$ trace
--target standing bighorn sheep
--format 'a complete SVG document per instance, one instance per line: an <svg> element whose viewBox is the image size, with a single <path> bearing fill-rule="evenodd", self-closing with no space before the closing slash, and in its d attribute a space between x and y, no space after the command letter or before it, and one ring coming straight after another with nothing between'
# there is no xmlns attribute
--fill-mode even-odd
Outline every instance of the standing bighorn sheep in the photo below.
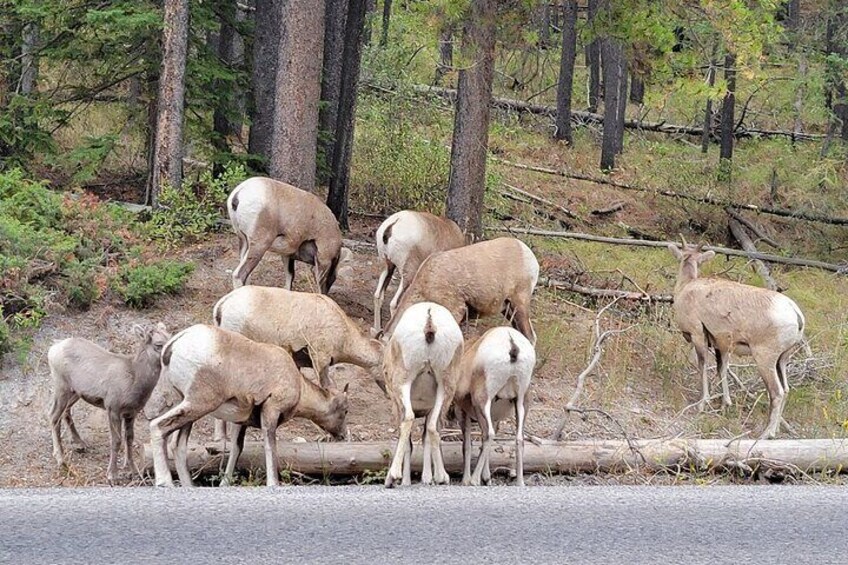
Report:
<svg viewBox="0 0 848 565"><path fill-rule="evenodd" d="M183 396L181 403L149 423L156 485L174 486L166 458L165 441L170 434L179 430L174 460L182 486L191 486L191 475L187 465L187 444L193 423L207 413L237 424L261 427L265 446L267 486L279 485L276 432L278 426L293 417L308 418L336 437L343 437L348 406L347 389L342 393L324 389L304 378L287 352L276 346L255 342L237 333L211 326L197 324L175 335L164 347L161 357L164 376ZM244 433L239 428L237 440L243 443ZM232 449L240 449L240 443Z"/></svg>
<svg viewBox="0 0 848 565"><path fill-rule="evenodd" d="M247 284L248 278L267 250L281 255L286 267L286 288L291 290L295 272L295 260L311 264L316 285L320 292L327 294L335 280L339 264L350 258L350 251L342 248L342 237L337 221L327 206L315 195L285 183L262 177L253 177L236 186L227 200L227 209L234 229L238 237L240 261L233 273L234 289Z"/></svg>
<svg viewBox="0 0 848 565"><path fill-rule="evenodd" d="M385 481L386 487L393 487L399 479L403 485L411 484L412 429L415 418L424 416L422 484L448 484L450 480L444 466L441 450L439 425L442 414L451 405L458 378L458 368L463 349L463 338L460 328L449 311L440 305L430 302L419 302L404 311L391 338L387 344L383 367L387 388L394 405L396 414L400 417L399 436L395 453Z"/></svg>
<svg viewBox="0 0 848 565"><path fill-rule="evenodd" d="M735 353L753 356L760 376L765 384L769 397L769 422L761 437L768 438L775 436L782 421L782 414L789 386L786 372L788 360L802 343L805 319L797 304L785 295L766 289L717 278L699 278L699 265L716 255L713 251L702 251L702 246L689 245L684 242L682 250L675 245L669 245L668 249L680 262L678 276L674 291L674 312L675 320L685 339L694 345L703 386L699 407L702 411L710 398L706 359L710 348L714 349L723 392L723 405L730 405L731 401L726 380L730 354Z"/></svg>
<svg viewBox="0 0 848 565"><path fill-rule="evenodd" d="M512 324L534 344L536 340L530 318L530 307L531 299L539 274L539 265L533 253L527 245L515 238L499 238L430 255L421 265L412 281L402 293L398 306L387 327L386 334L390 335L406 309L416 303L424 301L436 302L449 310L457 322L475 316L487 316L503 313Z"/></svg>
<svg viewBox="0 0 848 565"><path fill-rule="evenodd" d="M488 483L491 477L489 458L498 422L508 417L513 410L516 417L516 484L524 486L523 469L524 425L528 400L528 391L536 360L535 349L528 339L515 329L506 327L497 327L489 330L464 352L460 366L460 377L454 398L457 416L463 433L463 457L464 463L463 484L480 485L481 479ZM481 427L483 441L477 463L472 476L471 471L471 419L473 415Z"/></svg>
<svg viewBox="0 0 848 565"><path fill-rule="evenodd" d="M90 404L107 410L110 435L110 456L106 478L112 483L117 480L117 460L123 432L125 455L124 467L140 474L132 456L135 418L147 401L159 378L160 372L160 352L170 337L165 326L161 323L147 330L135 325L133 330L142 343L134 356L115 354L83 338L69 338L56 343L48 349L48 362L54 387L50 414L54 456L60 467L66 463L61 438L61 424L64 420L77 447L84 450L85 446L71 418L71 408L81 398Z"/></svg>
<svg viewBox="0 0 848 565"><path fill-rule="evenodd" d="M404 288L414 277L422 262L431 254L463 246L465 242L465 236L454 221L425 212L407 211L398 212L390 216L381 224L376 233L377 252L379 257L385 261L385 267L380 276L374 296L374 324L373 329L376 334L381 330L383 298L396 269L400 269L400 279L396 293L390 303L390 315L394 314L401 294Z"/></svg>

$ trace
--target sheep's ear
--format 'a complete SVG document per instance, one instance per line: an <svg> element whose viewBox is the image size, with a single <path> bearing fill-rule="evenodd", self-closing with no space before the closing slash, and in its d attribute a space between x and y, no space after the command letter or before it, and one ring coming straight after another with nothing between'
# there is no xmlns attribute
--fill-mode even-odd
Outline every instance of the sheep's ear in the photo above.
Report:
<svg viewBox="0 0 848 565"><path fill-rule="evenodd" d="M162 322L158 322L156 327L157 329L158 330L163 333L167 333L167 327Z"/></svg>
<svg viewBox="0 0 848 565"><path fill-rule="evenodd" d="M701 264L711 259L715 256L715 252L711 250L710 250L700 254L698 258L698 264Z"/></svg>
<svg viewBox="0 0 848 565"><path fill-rule="evenodd" d="M677 245L671 243L667 245L667 248L671 253L677 260L682 260L683 258L683 254L681 250Z"/></svg>
<svg viewBox="0 0 848 565"><path fill-rule="evenodd" d="M132 328L133 334L138 338L143 340L147 338L148 334L147 330L142 326L138 324L134 324Z"/></svg>
<svg viewBox="0 0 848 565"><path fill-rule="evenodd" d="M352 251L347 248L343 247L340 249L339 260L338 265L340 266L348 262L352 261L353 257Z"/></svg>

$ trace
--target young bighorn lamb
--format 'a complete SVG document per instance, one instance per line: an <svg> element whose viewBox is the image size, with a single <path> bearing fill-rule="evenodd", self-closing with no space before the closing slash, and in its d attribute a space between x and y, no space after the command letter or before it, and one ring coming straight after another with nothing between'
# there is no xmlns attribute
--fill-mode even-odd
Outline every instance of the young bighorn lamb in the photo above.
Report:
<svg viewBox="0 0 848 565"><path fill-rule="evenodd" d="M451 220L428 213L404 210L393 214L381 224L376 233L377 252L379 257L385 261L385 268L379 278L374 296L374 333L380 333L382 321L382 307L384 295L391 281L396 268L400 268L400 279L396 293L390 303L390 315L394 314L400 296L406 284L412 280L422 262L431 254L463 246L466 241L464 235L456 223Z"/></svg>
<svg viewBox="0 0 848 565"><path fill-rule="evenodd" d="M685 339L694 345L703 384L703 393L699 406L702 411L709 399L706 359L710 347L714 349L723 390L724 405L731 405L726 379L730 353L736 353L753 356L761 378L766 386L770 399L769 422L761 437L768 438L775 436L782 421L782 413L789 388L786 372L788 360L802 343L805 319L797 304L785 295L766 289L717 278L699 278L699 265L713 257L714 251L702 252L702 246L684 244L682 250L672 244L667 248L681 262L674 291L674 310L675 320Z"/></svg>
<svg viewBox="0 0 848 565"><path fill-rule="evenodd" d="M438 303L447 308L458 322L466 317L487 316L503 313L512 324L534 344L536 340L530 318L530 301L539 276L539 265L533 253L527 245L515 238L498 238L434 254L423 262L412 281L402 293L398 306L387 327L386 334L390 335L404 311L416 302L429 301Z"/></svg>
<svg viewBox="0 0 848 565"><path fill-rule="evenodd" d="M166 458L165 441L170 434L179 430L174 460L182 486L191 486L191 475L187 466L187 444L193 423L206 414L239 424L261 427L265 443L267 486L279 485L276 436L277 426L296 416L308 418L336 437L343 437L348 406L347 391L340 393L322 388L302 376L288 353L279 347L255 342L237 333L211 326L197 324L175 335L163 349L161 359L164 377L184 396L179 404L151 422L150 429L156 485L161 486L174 486Z"/></svg>
<svg viewBox="0 0 848 565"><path fill-rule="evenodd" d="M458 377L458 367L463 349L463 338L460 328L449 311L440 305L430 302L422 302L405 309L387 346L383 368L389 394L400 417L399 436L395 453L385 481L385 487L393 487L399 479L403 485L411 485L412 429L415 417L424 416L422 484L448 484L450 479L444 467L441 451L439 425L442 413L451 405Z"/></svg>
<svg viewBox="0 0 848 565"><path fill-rule="evenodd" d="M367 369L378 385L385 391L381 370L383 347L382 342L366 337L357 326L331 298L325 295L290 291L278 288L255 286L245 286L231 292L220 299L213 309L213 317L215 325L241 334L253 340L271 344L281 347L291 353L298 367L311 367L319 374L321 386L329 386L329 366L338 363L350 363Z"/></svg>
<svg viewBox="0 0 848 565"><path fill-rule="evenodd" d="M295 272L295 260L311 264L315 283L322 293L328 293L335 280L339 263L350 257L350 251L342 248L342 237L337 221L327 206L315 195L285 183L262 177L253 177L236 186L227 200L227 208L234 230L238 236L240 261L233 273L233 286L237 288L246 284L249 276L263 256L268 251L281 255L287 267L285 288L291 290Z"/></svg>
<svg viewBox="0 0 848 565"><path fill-rule="evenodd" d="M123 434L125 453L124 469L129 468L140 475L133 458L134 424L136 416L146 403L159 378L160 372L160 352L170 336L161 322L148 330L135 325L133 330L141 342L138 351L132 356L115 354L85 339L69 338L56 343L48 349L48 362L54 387L50 414L54 456L60 467L66 463L61 438L61 423L63 418L75 444L84 451L85 446L76 429L70 414L71 408L81 398L90 404L107 410L111 442L107 478L111 484L117 480L117 459Z"/></svg>
<svg viewBox="0 0 848 565"><path fill-rule="evenodd" d="M480 485L481 479L488 483L491 477L489 459L498 422L508 417L513 410L516 417L516 484L523 487L523 432L527 406L529 398L527 394L536 360L535 349L528 339L515 329L506 327L496 327L488 331L464 352L460 366L460 377L454 398L457 416L463 433L463 455L464 463L463 484ZM473 415L481 426L483 442L473 476L471 472L471 419Z"/></svg>

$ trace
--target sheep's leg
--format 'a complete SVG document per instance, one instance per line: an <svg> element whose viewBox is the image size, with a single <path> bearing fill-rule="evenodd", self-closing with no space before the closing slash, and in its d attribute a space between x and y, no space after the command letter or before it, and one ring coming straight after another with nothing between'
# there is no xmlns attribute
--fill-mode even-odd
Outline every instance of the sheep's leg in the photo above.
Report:
<svg viewBox="0 0 848 565"><path fill-rule="evenodd" d="M407 455L408 443L410 440L412 427L414 422L414 413L411 401L411 382L406 382L401 387L400 394L403 410L403 414L399 429L399 436L394 457L386 477L385 484L387 488L393 487L397 481L403 479L403 461L406 456L411 457L411 450Z"/></svg>
<svg viewBox="0 0 848 565"><path fill-rule="evenodd" d="M459 416L459 421L463 438L463 444L462 448L463 456L463 473L462 484L466 486L470 484L471 474L471 453L472 449L471 430L471 417L469 413L463 411Z"/></svg>
<svg viewBox="0 0 848 565"><path fill-rule="evenodd" d="M84 452L89 448L80 436L71 415L71 408L80 397L75 397L65 410L64 419L65 424L70 433L74 451L80 452Z"/></svg>
<svg viewBox="0 0 848 565"><path fill-rule="evenodd" d="M386 259L386 265L379 278L374 295L374 314L373 333L375 335L381 331L381 320L382 308L385 292L391 282L396 266Z"/></svg>
<svg viewBox="0 0 848 565"><path fill-rule="evenodd" d="M274 238L269 239L247 242L247 251L241 259L239 264L233 272L233 284L234 288L238 288L247 284L248 278L266 252L272 245Z"/></svg>
<svg viewBox="0 0 848 565"><path fill-rule="evenodd" d="M516 423L516 455L515 459L516 467L516 486L524 486L524 428L526 413L526 407L525 402L527 390L518 390L518 395L515 401Z"/></svg>
<svg viewBox="0 0 848 565"><path fill-rule="evenodd" d="M220 486L228 486L233 484L233 478L236 465L241 453L243 449L247 426L233 423L231 427L231 448L228 459L224 476Z"/></svg>
<svg viewBox="0 0 848 565"><path fill-rule="evenodd" d="M536 340L536 336L530 318L529 300L525 300L521 297L513 297L508 301L504 310L504 314L510 321L512 327L520 332L535 346Z"/></svg>
<svg viewBox="0 0 848 565"><path fill-rule="evenodd" d="M166 444L166 438L188 423L193 422L216 409L217 405L206 409L194 406L189 399L185 398L182 402L157 418L150 422L150 439L154 464L155 484L159 486L173 486L173 481L167 461ZM179 454L175 451L175 459L179 459Z"/></svg>
<svg viewBox="0 0 848 565"><path fill-rule="evenodd" d="M279 410L267 402L262 406L261 419L261 425L264 442L266 461L266 486L279 486L280 482L279 477L277 450L276 432L281 419L285 420L286 418L282 418Z"/></svg>
<svg viewBox="0 0 848 565"><path fill-rule="evenodd" d="M433 465L433 479L436 484L450 484L450 478L445 468L441 450L440 423L443 408L449 404L446 397L446 392L444 384L438 382L433 408L425 424L426 425L425 432L430 441L430 445L431 457Z"/></svg>
<svg viewBox="0 0 848 565"><path fill-rule="evenodd" d="M412 434L410 434L409 439L407 443L408 447L407 455L408 456L404 457L403 470L402 486L411 486L411 467L412 463L413 443Z"/></svg>
<svg viewBox="0 0 848 565"><path fill-rule="evenodd" d="M723 352L717 347L714 349L717 363L717 369L722 388L722 403L724 407L732 406L732 400L730 394L727 380L727 376L730 356L729 352Z"/></svg>
<svg viewBox="0 0 848 565"><path fill-rule="evenodd" d="M227 449L226 441L227 431L227 422L219 418L215 418L214 424L213 441L221 441L221 449L224 453Z"/></svg>
<svg viewBox="0 0 848 565"><path fill-rule="evenodd" d="M109 423L110 439L110 455L107 472L107 479L110 484L114 484L117 480L118 474L118 470L117 461L122 439L122 418L119 413L110 409L107 411Z"/></svg>
<svg viewBox="0 0 848 565"><path fill-rule="evenodd" d="M391 301L389 306L390 310L390 315L394 315L397 309L398 304L401 296L405 287L405 277L401 274L398 285L397 289Z"/></svg>
<svg viewBox="0 0 848 565"><path fill-rule="evenodd" d="M471 485L476 486L480 485L483 472L488 462L489 453L491 449L495 434L491 416L491 399L487 397L482 409L478 411L478 419L483 435L483 443L481 447L480 455L471 478Z"/></svg>
<svg viewBox="0 0 848 565"><path fill-rule="evenodd" d="M768 352L754 355L760 375L766 387L769 397L769 420L768 425L761 436L761 439L773 438L777 434L782 416L782 411L784 402L786 396L777 371L778 357Z"/></svg>
<svg viewBox="0 0 848 565"><path fill-rule="evenodd" d="M135 416L123 418L125 450L125 457L123 469L129 469L141 478L142 475L134 460L133 453L134 449L134 430Z"/></svg>
<svg viewBox="0 0 848 565"><path fill-rule="evenodd" d="M285 288L291 291L293 288L293 284L295 277L295 256L281 257L286 265L286 269Z"/></svg>
<svg viewBox="0 0 848 565"><path fill-rule="evenodd" d="M65 461L64 452L61 439L61 425L71 393L66 390L61 390L57 388L54 392L51 407L50 415L53 445L53 455L57 463L60 467L65 465Z"/></svg>
<svg viewBox="0 0 848 565"><path fill-rule="evenodd" d="M187 448L192 426L192 421L183 426L178 430L177 443L175 453L175 464L181 486L188 487L192 487L193 485L191 474L187 462Z"/></svg>
<svg viewBox="0 0 848 565"><path fill-rule="evenodd" d="M421 480L421 485L433 485L433 454L432 456L433 443L432 438L429 433L429 422L432 418L433 412L431 411L425 418L423 426L422 439L423 448ZM411 460L411 452L409 456Z"/></svg>
<svg viewBox="0 0 848 565"><path fill-rule="evenodd" d="M693 335L692 343L695 349L697 359L698 369L701 375L702 385L702 396L698 404L698 408L699 412L703 412L706 408L709 402L710 395L709 390L709 381L707 371L706 355L708 351L705 343L695 339L695 336Z"/></svg>
<svg viewBox="0 0 848 565"><path fill-rule="evenodd" d="M334 386L334 384L329 374L332 358L329 356L315 351L310 348L309 353L312 363L313 368L318 376L320 386L325 389Z"/></svg>

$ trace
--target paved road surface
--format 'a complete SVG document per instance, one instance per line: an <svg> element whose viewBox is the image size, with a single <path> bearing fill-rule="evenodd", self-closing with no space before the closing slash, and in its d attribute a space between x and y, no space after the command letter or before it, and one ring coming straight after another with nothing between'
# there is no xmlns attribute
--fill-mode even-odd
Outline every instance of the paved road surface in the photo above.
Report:
<svg viewBox="0 0 848 565"><path fill-rule="evenodd" d="M153 488L0 490L0 562L20 564L41 563L365 563L372 565L386 563L681 563L848 564L848 489L840 487L574 487L410 488L387 491L379 487L323 487L160 489Z"/></svg>

